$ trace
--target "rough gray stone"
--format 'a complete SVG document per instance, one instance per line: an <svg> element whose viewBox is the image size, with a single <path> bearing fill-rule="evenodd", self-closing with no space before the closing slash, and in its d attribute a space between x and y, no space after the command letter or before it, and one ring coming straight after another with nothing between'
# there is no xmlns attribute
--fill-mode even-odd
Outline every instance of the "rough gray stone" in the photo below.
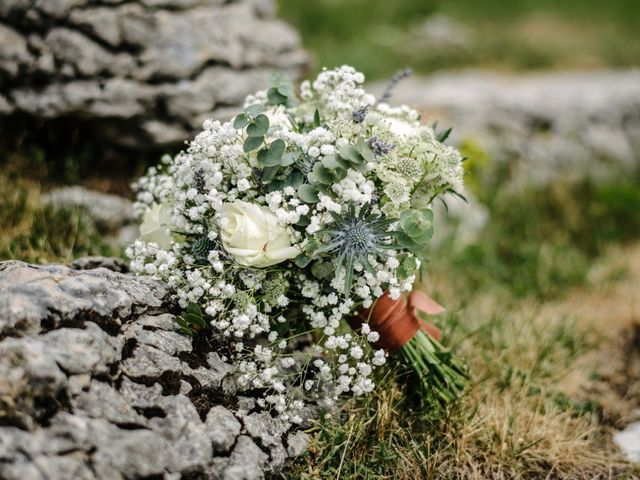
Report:
<svg viewBox="0 0 640 480"><path fill-rule="evenodd" d="M640 422L633 422L621 431L614 433L614 441L618 447L622 450L629 461L632 462L640 463Z"/></svg>
<svg viewBox="0 0 640 480"><path fill-rule="evenodd" d="M297 432L290 433L287 437L287 454L291 457L296 457L303 454L306 451L310 438L308 434L302 431L295 431Z"/></svg>
<svg viewBox="0 0 640 480"><path fill-rule="evenodd" d="M165 295L164 287L156 283L103 269L84 271L76 271L60 265L40 266L30 265L18 261L0 262L0 332L6 335L27 335L36 333L45 328L53 328L65 322L81 321L89 315L94 322L119 329L123 318L136 314L157 310L162 304L162 299Z"/></svg>
<svg viewBox="0 0 640 480"><path fill-rule="evenodd" d="M216 406L208 412L205 423L209 437L212 443L214 450L220 452L225 452L229 451L235 442L241 430L241 424L229 410L221 406Z"/></svg>
<svg viewBox="0 0 640 480"><path fill-rule="evenodd" d="M146 418L138 414L120 393L114 388L105 382L93 381L86 391L82 390L77 393L73 398L71 402L74 412L80 412L92 418L101 418L118 425L131 425L146 426L148 422Z"/></svg>
<svg viewBox="0 0 640 480"><path fill-rule="evenodd" d="M66 208L79 208L85 210L96 223L100 227L106 230L114 230L128 224L133 224L136 220L131 201L116 195L108 194L90 190L80 186L73 186L60 188L43 195L42 200L43 204Z"/></svg>
<svg viewBox="0 0 640 480"><path fill-rule="evenodd" d="M237 438L236 445L230 457L228 464L224 470L222 476L223 480L256 480L264 478L264 473L263 467L269 458L248 436L242 435Z"/></svg>
<svg viewBox="0 0 640 480"><path fill-rule="evenodd" d="M640 165L640 70L621 71L568 72L509 76L479 71L439 74L429 78L411 78L403 82L394 92L393 103L408 103L424 113L427 122L438 120L441 126L453 126L452 142L472 141L486 152L497 171L508 166L510 188L517 189L543 186L560 179L567 180L580 179L587 176L597 181L605 181L637 171ZM380 85L373 89L381 91L384 86Z"/></svg>
<svg viewBox="0 0 640 480"><path fill-rule="evenodd" d="M222 381L233 375L233 369L214 352L196 352L188 338L177 334L174 315L159 312L166 294L159 285L103 268L92 270L75 270L61 266L32 266L17 261L0 264L0 477L4 479L119 479L157 477L175 480L189 474L205 478L258 479L283 467L287 456L282 440L288 435L289 455L301 451L285 425L264 414L247 415L234 406L239 402L223 390ZM80 262L84 269L104 261ZM191 367L184 359L187 354Z"/></svg>
<svg viewBox="0 0 640 480"><path fill-rule="evenodd" d="M277 445L281 444L282 435L288 430L288 426L280 420L275 419L266 413L253 413L243 418L243 423L248 434L253 438L258 440L265 447Z"/></svg>
<svg viewBox="0 0 640 480"><path fill-rule="evenodd" d="M45 119L64 118L81 122L90 121L103 128L94 128L113 143L140 148L159 147L185 140L206 116L213 116L220 109L240 106L244 95L265 87L268 71L278 68L295 77L309 61L307 54L301 49L299 36L291 27L276 19L273 0L238 0L231 2L216 0L4 0L0 6L0 95L0 116L24 113Z"/></svg>

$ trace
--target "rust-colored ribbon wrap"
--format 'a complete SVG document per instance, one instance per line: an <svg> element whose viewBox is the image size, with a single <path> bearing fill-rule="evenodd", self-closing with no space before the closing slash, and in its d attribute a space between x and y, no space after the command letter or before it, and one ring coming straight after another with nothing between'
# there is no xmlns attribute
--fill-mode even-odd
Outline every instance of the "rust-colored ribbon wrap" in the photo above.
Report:
<svg viewBox="0 0 640 480"><path fill-rule="evenodd" d="M387 291L378 299L371 308L362 310L357 316L352 318L349 323L354 330L359 331L362 323L369 323L371 330L379 333L381 339L374 345L378 348L382 348L389 352L395 352L407 343L417 332L421 328L438 341L442 335L437 327L417 317L418 310L431 315L442 313L445 309L431 298L419 291L414 291L409 294L407 301L402 297L392 300Z"/></svg>

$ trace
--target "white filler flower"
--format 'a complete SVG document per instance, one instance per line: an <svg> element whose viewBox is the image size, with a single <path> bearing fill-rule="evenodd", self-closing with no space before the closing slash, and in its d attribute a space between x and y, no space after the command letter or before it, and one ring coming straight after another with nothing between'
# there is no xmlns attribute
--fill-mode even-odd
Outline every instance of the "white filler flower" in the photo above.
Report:
<svg viewBox="0 0 640 480"><path fill-rule="evenodd" d="M143 221L140 227L141 240L155 243L161 248L167 250L170 248L172 239L171 230L174 226L172 220L171 206L165 204L153 203L145 213L143 217Z"/></svg>
<svg viewBox="0 0 640 480"><path fill-rule="evenodd" d="M418 128L414 125L406 121L395 118L386 118L385 120L388 126L390 132L401 138L405 138L414 136L418 134Z"/></svg>
<svg viewBox="0 0 640 480"><path fill-rule="evenodd" d="M269 208L242 201L234 201L236 202L223 204L219 210L221 217L221 236L223 245L227 252L233 256L240 265L264 268L294 258L300 254L300 250L291 245L291 239L287 229L279 224L278 219Z"/></svg>

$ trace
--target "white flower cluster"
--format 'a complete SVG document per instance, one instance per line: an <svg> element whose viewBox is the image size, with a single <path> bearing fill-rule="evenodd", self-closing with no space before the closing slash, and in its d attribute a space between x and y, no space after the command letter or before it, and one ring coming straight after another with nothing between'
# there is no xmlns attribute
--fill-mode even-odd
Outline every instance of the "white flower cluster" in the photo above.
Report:
<svg viewBox="0 0 640 480"><path fill-rule="evenodd" d="M463 184L460 153L440 143L432 127L420 124L417 111L378 103L363 88L364 76L349 66L321 72L313 82L303 82L299 100L281 78L269 90L247 97L246 108L229 122L208 121L186 150L161 162L137 182L138 198L135 209L143 216L142 237L128 249L133 272L165 281L182 309L198 304L211 329L201 333L215 336L225 358L237 366L238 383L245 389L264 392L258 404L275 410L285 421L298 422L305 399L316 397L329 402L348 392L359 396L375 388L371 373L385 362L386 352L373 346L380 336L365 323L358 334L351 331L347 321L388 291L393 299L411 290L426 242L430 237L430 202L446 192L460 193Z"/></svg>

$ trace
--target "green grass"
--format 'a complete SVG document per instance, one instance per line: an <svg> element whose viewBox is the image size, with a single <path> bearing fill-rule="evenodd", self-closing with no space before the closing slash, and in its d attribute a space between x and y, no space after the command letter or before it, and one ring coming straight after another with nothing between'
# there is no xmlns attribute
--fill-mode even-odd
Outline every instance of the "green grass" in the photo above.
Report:
<svg viewBox="0 0 640 480"><path fill-rule="evenodd" d="M613 0L605 2L593 0L569 0L565 1L543 0L490 0L482 2L467 0L400 0L396 1L374 0L279 0L280 15L298 28L308 49L316 56L315 68L352 64L372 78L386 78L398 70L409 67L421 72L464 67L485 67L512 71L534 69L620 67L636 65L640 62L640 3L632 0ZM467 46L437 45L422 40L417 30L427 17L439 12L464 24L472 36Z"/></svg>
<svg viewBox="0 0 640 480"><path fill-rule="evenodd" d="M83 210L76 208L60 208L44 205L40 201L40 184L15 173L11 174L2 173L0 177L0 190L3 194L0 198L0 260L16 259L34 263L55 262L67 262L75 258L90 255L117 255L122 253L106 243L102 232L97 229L93 221Z"/></svg>

